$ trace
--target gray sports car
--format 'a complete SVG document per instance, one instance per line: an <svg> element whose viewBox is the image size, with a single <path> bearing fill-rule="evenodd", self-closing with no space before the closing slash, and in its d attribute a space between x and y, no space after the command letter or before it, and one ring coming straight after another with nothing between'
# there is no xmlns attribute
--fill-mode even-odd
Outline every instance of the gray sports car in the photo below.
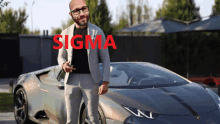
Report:
<svg viewBox="0 0 220 124"><path fill-rule="evenodd" d="M154 64L146 62L111 62L110 66L111 76L109 87L109 91L105 94L100 96L98 113L99 111L99 116L100 124L220 124L220 99L218 95L211 90L203 87L196 83L192 82L181 76L169 70ZM59 66L57 65L37 71L20 75L17 81L17 84L14 90L14 111L16 122L19 124L41 123L54 124L66 124L66 109L64 95L64 80L65 72L61 70ZM81 107L75 111L80 111L79 117L79 123L83 124L87 123L87 116L84 102L82 99ZM100 63L100 71L102 75L102 63ZM102 81L100 81L101 86Z"/></svg>

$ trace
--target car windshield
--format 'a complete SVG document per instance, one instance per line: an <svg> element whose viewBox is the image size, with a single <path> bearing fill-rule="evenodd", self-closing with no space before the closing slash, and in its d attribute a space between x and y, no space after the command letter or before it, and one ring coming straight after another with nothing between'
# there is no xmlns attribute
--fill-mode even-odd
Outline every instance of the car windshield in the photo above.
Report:
<svg viewBox="0 0 220 124"><path fill-rule="evenodd" d="M138 62L140 63L115 63L110 65L110 73L111 77L110 78L110 82L109 86L117 87L118 86L125 86L129 87L134 86L132 87L139 86L137 87L144 86L154 87L167 86L171 86L187 84L189 83L188 81L180 76L179 76L173 72L163 68L157 65L149 63L144 63ZM100 64L99 68L102 75L102 64Z"/></svg>

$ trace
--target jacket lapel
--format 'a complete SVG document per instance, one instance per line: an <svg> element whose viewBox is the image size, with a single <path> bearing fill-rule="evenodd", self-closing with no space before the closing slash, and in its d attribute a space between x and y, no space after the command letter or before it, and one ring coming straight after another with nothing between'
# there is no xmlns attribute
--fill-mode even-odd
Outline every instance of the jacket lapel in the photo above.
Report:
<svg viewBox="0 0 220 124"><path fill-rule="evenodd" d="M68 36L69 44L68 48L70 51L71 61L72 59L73 54L72 56L73 47L71 45L71 40L73 36L75 23L70 26ZM92 42L93 42L95 30L96 29L92 29L92 26L90 22L88 22L87 29L87 35L90 35L91 36ZM89 58L89 54L91 50L91 46L89 42L88 43L89 49L87 49L87 52Z"/></svg>
<svg viewBox="0 0 220 124"><path fill-rule="evenodd" d="M72 57L73 46L72 48L71 44L71 40L73 36L74 28L75 24L72 24L69 29L68 37L69 43L68 41L69 45L68 48L70 51L70 56ZM72 59L72 58L71 57L71 59Z"/></svg>
<svg viewBox="0 0 220 124"><path fill-rule="evenodd" d="M88 22L87 31L89 36L90 35L93 43L93 41L95 29L92 29L92 26L90 22ZM88 57L91 50L91 46L89 41L88 43L89 49L87 49Z"/></svg>

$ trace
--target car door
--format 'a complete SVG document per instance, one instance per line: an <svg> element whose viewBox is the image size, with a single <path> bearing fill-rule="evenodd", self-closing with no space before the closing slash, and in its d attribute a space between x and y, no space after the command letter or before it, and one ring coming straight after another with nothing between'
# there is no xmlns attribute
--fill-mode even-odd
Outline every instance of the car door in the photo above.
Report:
<svg viewBox="0 0 220 124"><path fill-rule="evenodd" d="M52 124L65 124L66 111L64 95L64 89L62 88L60 88L62 82L57 80L57 75L55 74L55 70L57 69L56 67L53 69L48 73L40 76L39 78L43 84L43 88L46 95L46 98L44 102L44 108L46 113L49 114L50 122Z"/></svg>

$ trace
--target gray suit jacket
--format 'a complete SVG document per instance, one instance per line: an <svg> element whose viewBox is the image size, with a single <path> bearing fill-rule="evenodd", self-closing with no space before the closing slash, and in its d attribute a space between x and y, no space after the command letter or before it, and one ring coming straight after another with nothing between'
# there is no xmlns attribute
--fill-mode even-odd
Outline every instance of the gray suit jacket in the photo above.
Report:
<svg viewBox="0 0 220 124"><path fill-rule="evenodd" d="M102 35L102 38L101 43L102 49L98 49L98 41L95 49L92 49L90 43L88 43L89 45L89 49L87 49L88 57L89 68L91 73L92 77L96 83L99 83L101 79L101 75L99 70L98 55L99 53L102 62L103 74L103 81L106 81L110 83L110 59L108 49L103 49L105 44L106 39L102 29L101 29L95 25L89 22L88 21L87 30L88 31L87 35L90 35L93 42L94 43L97 34L98 35ZM68 62L69 60L71 65L72 65L72 61L71 63L72 57L75 55L72 55L73 48L71 45L71 39L73 36L74 29L75 23L73 24L61 32L62 38L59 38L59 42L60 41L63 43L63 47L59 49L58 58L57 58L59 66L62 70L62 64L66 62L67 61L66 58L68 58ZM68 35L68 49L65 49L65 35ZM67 72L64 79L64 83L68 83L69 72ZM73 66L74 68L74 65Z"/></svg>

